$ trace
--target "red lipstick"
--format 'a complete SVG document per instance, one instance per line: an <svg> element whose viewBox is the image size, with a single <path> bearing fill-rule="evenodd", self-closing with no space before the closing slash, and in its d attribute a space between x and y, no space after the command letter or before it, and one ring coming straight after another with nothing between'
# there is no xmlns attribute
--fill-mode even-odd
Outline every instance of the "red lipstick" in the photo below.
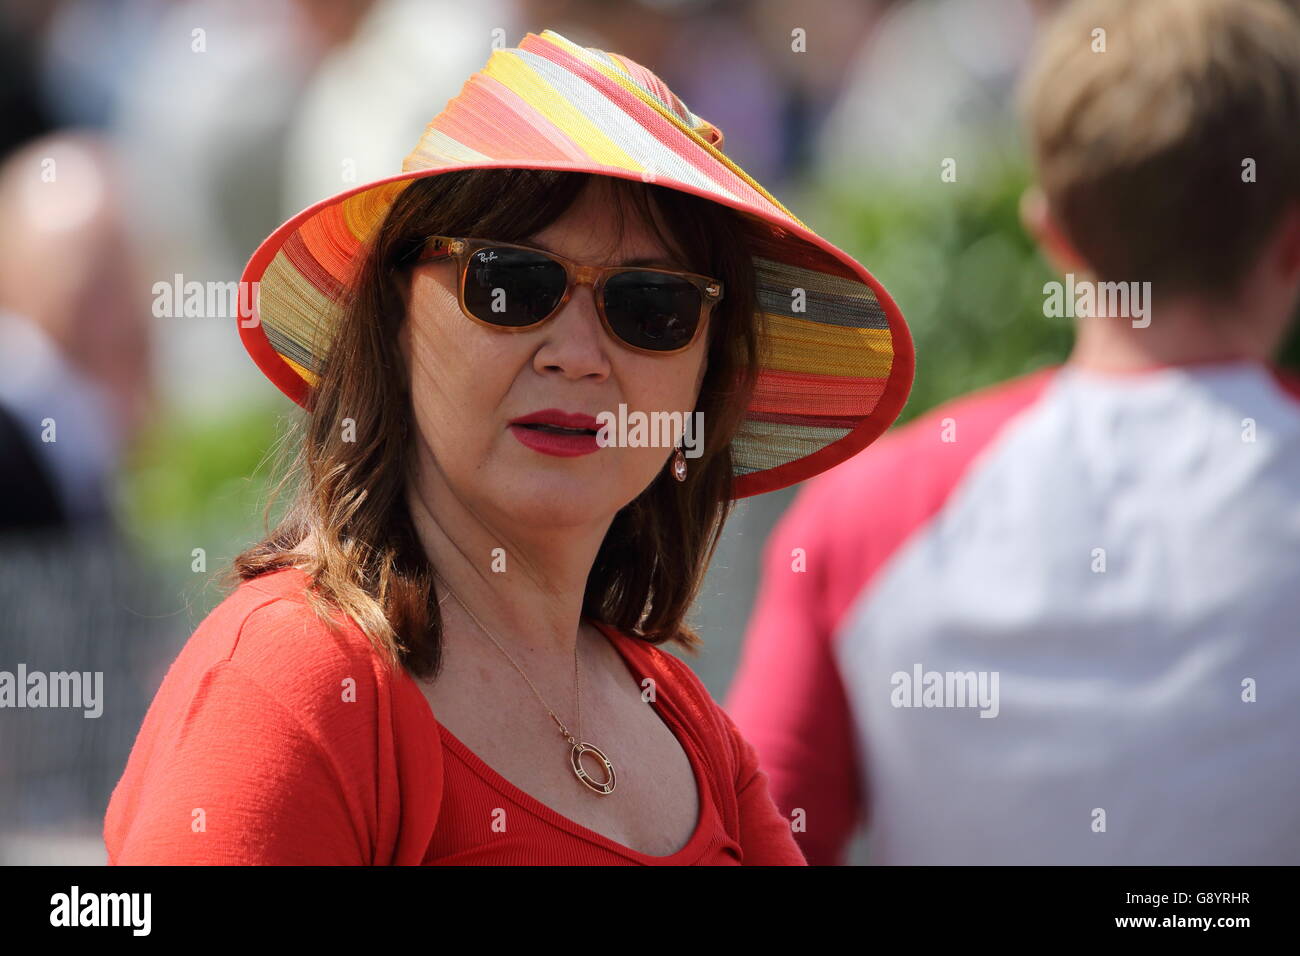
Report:
<svg viewBox="0 0 1300 956"><path fill-rule="evenodd" d="M573 457L593 453L599 449L596 434L600 426L593 416L551 408L537 411L512 420L509 425L511 433L525 446L541 453L562 457Z"/></svg>

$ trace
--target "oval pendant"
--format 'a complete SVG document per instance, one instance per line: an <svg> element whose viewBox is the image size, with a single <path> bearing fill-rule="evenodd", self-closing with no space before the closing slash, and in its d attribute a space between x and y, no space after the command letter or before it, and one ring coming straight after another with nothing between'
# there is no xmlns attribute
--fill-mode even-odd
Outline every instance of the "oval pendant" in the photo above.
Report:
<svg viewBox="0 0 1300 956"><path fill-rule="evenodd" d="M602 794L608 794L614 790L616 782L614 768L606 756L595 746L583 742L574 744L571 753L571 762L575 773L580 780L591 789ZM607 780L602 783L596 782L581 764L581 755L587 752L594 753L604 767L607 774Z"/></svg>

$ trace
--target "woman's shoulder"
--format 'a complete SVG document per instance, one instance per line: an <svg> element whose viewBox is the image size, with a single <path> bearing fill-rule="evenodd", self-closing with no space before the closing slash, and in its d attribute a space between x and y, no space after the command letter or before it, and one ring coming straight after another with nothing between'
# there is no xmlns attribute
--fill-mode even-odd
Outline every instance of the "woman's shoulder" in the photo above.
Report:
<svg viewBox="0 0 1300 956"><path fill-rule="evenodd" d="M307 599L311 579L302 570L287 568L243 581L200 623L169 671L168 679L197 679L216 668L228 670L258 685L263 692L286 705L318 699L324 694L334 695L350 679L355 690L365 686L377 691L392 678L358 624L338 613L330 623L321 617ZM358 695L359 703L368 695Z"/></svg>
<svg viewBox="0 0 1300 956"><path fill-rule="evenodd" d="M358 626L341 617L333 628L307 602L308 577L287 569L243 582L205 618L169 669L151 705L106 813L104 835L112 862L319 863L414 861L436 818L441 784L439 753L420 733L429 711L419 692L400 682L401 669L387 669ZM197 841L190 826L195 807L203 809L204 837Z"/></svg>

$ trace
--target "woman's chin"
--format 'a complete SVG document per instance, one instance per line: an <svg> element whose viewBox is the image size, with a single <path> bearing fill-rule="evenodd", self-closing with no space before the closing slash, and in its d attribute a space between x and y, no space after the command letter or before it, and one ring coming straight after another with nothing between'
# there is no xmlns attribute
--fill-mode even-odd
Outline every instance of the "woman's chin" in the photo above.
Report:
<svg viewBox="0 0 1300 956"><path fill-rule="evenodd" d="M498 507L520 525L557 527L587 525L610 517L628 502L616 500L612 474L583 469L583 473L561 474L549 469L538 469L513 477L507 484L508 490L497 502Z"/></svg>

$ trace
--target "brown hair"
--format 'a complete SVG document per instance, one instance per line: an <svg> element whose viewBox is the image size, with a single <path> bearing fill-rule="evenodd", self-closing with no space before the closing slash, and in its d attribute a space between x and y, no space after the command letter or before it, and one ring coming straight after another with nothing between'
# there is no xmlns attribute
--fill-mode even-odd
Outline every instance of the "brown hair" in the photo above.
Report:
<svg viewBox="0 0 1300 956"><path fill-rule="evenodd" d="M410 382L398 343L409 264L427 235L450 234L520 242L544 228L567 210L592 177L584 173L495 169L458 171L414 181L398 195L362 259L312 396L296 462L280 486L297 481L297 492L287 512L265 539L236 558L232 572L241 580L295 565L312 577L311 601L328 622L340 610L353 619L390 663L400 663L417 677L437 676L441 661L442 628L430 563L416 536L404 497L413 440ZM654 644L671 641L694 653L700 640L684 623L733 504L730 442L740 424L754 386L758 343L755 279L740 215L719 204L657 185L596 176L630 204L688 270L721 279L727 292L710 317L707 368L696 408L706 420L703 452L680 483L664 468L643 493L617 513L598 552L584 594L583 613ZM342 440L342 418L355 420L354 441ZM625 228L624 203L612 203L620 230ZM315 545L314 556L297 550L309 536ZM665 235L652 213L657 211L674 235Z"/></svg>
<svg viewBox="0 0 1300 956"><path fill-rule="evenodd" d="M1022 103L1039 180L1052 215L1076 250L1103 281L1150 281L1163 292L1231 299L1290 203L1300 200L1300 25L1293 11L1272 0L1083 0L1066 6L1047 28L1022 87ZM1243 163L1253 159L1257 181L1244 181ZM1093 49L1103 39L1104 52Z"/></svg>

